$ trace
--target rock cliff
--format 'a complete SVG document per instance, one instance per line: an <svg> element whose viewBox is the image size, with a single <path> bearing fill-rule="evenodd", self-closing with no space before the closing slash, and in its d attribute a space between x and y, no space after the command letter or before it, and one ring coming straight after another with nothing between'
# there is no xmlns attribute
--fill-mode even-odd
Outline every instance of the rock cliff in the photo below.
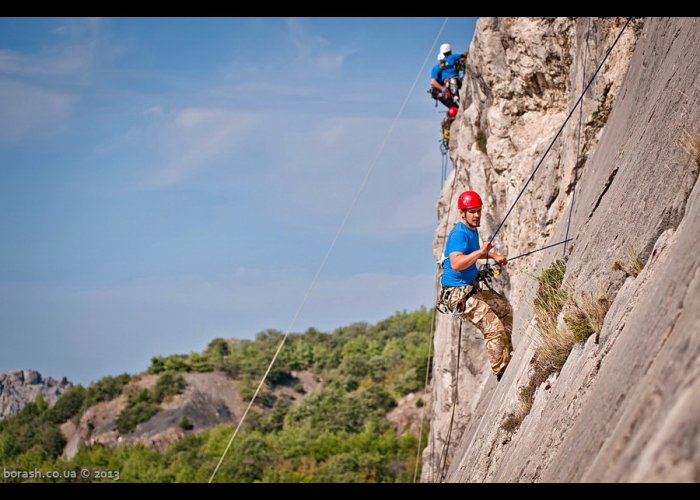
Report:
<svg viewBox="0 0 700 500"><path fill-rule="evenodd" d="M460 321L438 314L435 328L431 430L422 473L422 481L700 481L700 393L697 380L700 373L700 297L697 254L693 248L700 232L700 202L696 183L700 160L687 141L700 134L700 46L698 18L633 18L583 99L581 141L577 143L579 110L575 112L494 241L498 252L513 256L564 239L573 195L574 168L578 154L579 175L570 227L565 280L578 295L605 293L610 305L599 335L575 346L562 369L537 387L531 409L516 430L502 424L521 404L520 393L531 377L533 356L540 334L532 312L538 274L565 250L561 246L514 261L495 283L507 294L515 310L513 359L500 384L489 372L482 336L468 323L462 324L460 367L456 367ZM488 240L515 199L626 20L621 18L480 18L472 44L462 91L463 107L451 129L450 155L455 167L440 196L434 250L436 258L442 253L445 236L457 220L456 198L465 188L479 191L486 200L480 235Z"/></svg>
<svg viewBox="0 0 700 500"><path fill-rule="evenodd" d="M0 373L0 419L16 414L29 403L33 402L40 393L49 405L53 405L63 392L73 385L64 377L59 380L49 377L44 377L38 372L34 370L18 370L16 371Z"/></svg>

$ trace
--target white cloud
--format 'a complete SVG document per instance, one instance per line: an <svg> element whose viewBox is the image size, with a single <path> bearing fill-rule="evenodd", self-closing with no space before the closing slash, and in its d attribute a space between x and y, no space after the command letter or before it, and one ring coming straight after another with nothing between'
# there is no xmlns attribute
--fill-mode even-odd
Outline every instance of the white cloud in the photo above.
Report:
<svg viewBox="0 0 700 500"><path fill-rule="evenodd" d="M316 76L321 75L327 76L332 75L337 75L342 68L345 59L350 55L357 51L353 49L332 49L328 40L323 37L310 33L299 18L291 18L288 20L289 36L290 40L297 50L297 55L298 59L297 64L307 66L314 71L311 74Z"/></svg>
<svg viewBox="0 0 700 500"><path fill-rule="evenodd" d="M64 24L53 29L52 33L56 35L74 39L95 38L99 35L103 19L91 17L81 17L79 18L68 18L63 20Z"/></svg>
<svg viewBox="0 0 700 500"><path fill-rule="evenodd" d="M56 44L45 48L36 53L22 52L5 49L0 49L0 74L9 77L23 79L29 79L32 83L45 86L60 83L78 84L82 85L88 83L95 65L99 43L100 20L85 18L87 19L67 20L67 24L53 30L60 38Z"/></svg>
<svg viewBox="0 0 700 500"><path fill-rule="evenodd" d="M71 96L43 89L34 85L17 82L10 80L0 80L0 123L0 142L15 142L30 134L56 129L61 127L67 120L71 114L74 100Z"/></svg>
<svg viewBox="0 0 700 500"><path fill-rule="evenodd" d="M56 78L69 76L78 81L84 80L91 66L93 46L89 45L72 45L40 54L25 54L0 48L0 75L35 78Z"/></svg>
<svg viewBox="0 0 700 500"><path fill-rule="evenodd" d="M146 190L166 188L179 183L195 175L209 166L211 161L232 150L253 133L262 120L261 116L252 113L218 108L189 107L181 110L168 117L162 125L157 146L160 155L164 157L164 164L139 184L139 188ZM146 114L158 119L162 113L153 111Z"/></svg>
<svg viewBox="0 0 700 500"><path fill-rule="evenodd" d="M97 57L99 26L99 20L88 19L67 20L65 25L52 31L62 38L59 42L36 53L22 52L0 48L0 115L3 119L0 123L0 141L5 142L17 141L29 135L56 129L65 123L71 114L78 97L66 92L66 86L84 86L90 82Z"/></svg>
<svg viewBox="0 0 700 500"><path fill-rule="evenodd" d="M150 107L144 111L144 115L149 116L154 116L159 117L157 116L162 116L164 111L161 107L155 106L151 107Z"/></svg>

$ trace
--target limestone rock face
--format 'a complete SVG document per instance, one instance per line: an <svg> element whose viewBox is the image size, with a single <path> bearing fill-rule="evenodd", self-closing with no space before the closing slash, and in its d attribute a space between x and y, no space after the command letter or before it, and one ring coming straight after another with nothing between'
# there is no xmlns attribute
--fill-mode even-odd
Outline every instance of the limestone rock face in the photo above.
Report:
<svg viewBox="0 0 700 500"><path fill-rule="evenodd" d="M29 403L33 402L40 393L49 405L53 405L57 400L72 384L64 377L60 379L55 379L51 377L44 377L38 372L34 370L18 370L0 373L0 419L16 414Z"/></svg>
<svg viewBox="0 0 700 500"><path fill-rule="evenodd" d="M551 149L494 241L497 251L512 256L565 239L578 155L578 181L570 226L566 279L578 293L605 293L611 303L597 344L594 337L574 348L561 372L538 387L531 411L515 432L500 427L507 415L518 409L520 387L528 383L538 332L531 307L537 284L533 277L564 251L562 246L514 261L495 283L506 292L515 310L513 360L500 384L489 372L482 336L467 323L463 324L459 380L454 381L459 321L443 315L436 322L431 432L421 479L427 481L543 481L700 481L700 434L698 376L700 369L700 292L697 274L699 258L693 248L700 232L700 201L695 186L700 166L683 145L684 130L693 133L700 122L700 21L693 18L633 19L583 98L580 144L578 108ZM485 202L480 237L488 240L517 197L627 19L612 18L480 19L470 51L462 94L463 108L452 126L450 152L454 167L438 201L438 226L433 247L436 257L442 252L445 236L457 220L456 198L466 188L480 192ZM629 254L635 254L644 268L637 276L612 267L617 260L629 268ZM454 422L449 425L455 400Z"/></svg>

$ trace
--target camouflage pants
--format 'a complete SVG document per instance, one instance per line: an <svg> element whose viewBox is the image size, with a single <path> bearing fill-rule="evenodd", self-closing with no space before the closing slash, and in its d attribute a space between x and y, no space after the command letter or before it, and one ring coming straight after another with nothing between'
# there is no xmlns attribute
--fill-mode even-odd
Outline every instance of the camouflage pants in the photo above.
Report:
<svg viewBox="0 0 700 500"><path fill-rule="evenodd" d="M446 287L443 291L441 298L450 311L454 311L455 306L459 306L460 317L468 320L476 326L484 336L492 370L495 375L502 372L509 362L512 349L511 339L513 318L511 306L505 297L487 290L480 290L471 296L464 302L464 297L469 294L471 287Z"/></svg>

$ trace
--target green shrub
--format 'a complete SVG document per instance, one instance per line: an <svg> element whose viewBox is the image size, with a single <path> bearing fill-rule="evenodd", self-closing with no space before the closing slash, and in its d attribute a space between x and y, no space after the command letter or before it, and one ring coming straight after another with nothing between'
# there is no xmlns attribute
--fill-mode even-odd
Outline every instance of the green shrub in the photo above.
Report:
<svg viewBox="0 0 700 500"><path fill-rule="evenodd" d="M194 426L192 424L187 417L183 415L184 416L181 416L178 422L178 426L182 429L186 431L188 430L192 430Z"/></svg>
<svg viewBox="0 0 700 500"><path fill-rule="evenodd" d="M214 371L216 364L209 356L196 353L191 353L188 359L188 363L192 371L196 372L203 373Z"/></svg>
<svg viewBox="0 0 700 500"><path fill-rule="evenodd" d="M481 129L480 128L477 132L476 141L477 149L484 154L488 153L487 152L487 139L485 135Z"/></svg>
<svg viewBox="0 0 700 500"><path fill-rule="evenodd" d="M159 406L152 400L150 392L144 389L130 395L128 398L127 406L121 411L116 420L117 428L121 434L125 434L135 429L138 424L147 421L160 410Z"/></svg>
<svg viewBox="0 0 700 500"><path fill-rule="evenodd" d="M155 374L163 373L168 371L173 372L188 372L192 369L188 361L188 357L185 355L174 354L166 357L156 356L151 359L151 364L148 369L148 373Z"/></svg>
<svg viewBox="0 0 700 500"><path fill-rule="evenodd" d="M151 398L154 402L159 404L169 397L182 393L188 385L181 374L175 375L169 372L167 372L160 376L153 389L152 398Z"/></svg>
<svg viewBox="0 0 700 500"><path fill-rule="evenodd" d="M78 414L80 412L87 394L87 391L81 385L70 388L64 392L53 407L49 411L48 417L51 422L56 423L61 423L66 421Z"/></svg>
<svg viewBox="0 0 700 500"><path fill-rule="evenodd" d="M594 333L593 329L586 317L581 311L576 311L572 314L564 317L565 322L572 334L575 341L580 342L587 340L590 335Z"/></svg>
<svg viewBox="0 0 700 500"><path fill-rule="evenodd" d="M609 306L608 298L602 293L595 299L589 295L576 295L571 285L563 285L566 261L559 258L538 278L540 284L534 302L535 316L540 330L540 334L532 360L533 369L527 385L520 388L520 408L506 417L500 427L513 433L520 425L531 409L536 389L552 374L560 372L575 344L584 341L592 334L599 334ZM557 321L559 314L565 309L564 321L566 328L560 327Z"/></svg>
<svg viewBox="0 0 700 500"><path fill-rule="evenodd" d="M124 386L131 380L131 376L125 373L115 377L111 376L106 376L95 383L88 387L86 395L83 404L83 410L103 401L109 401L120 395Z"/></svg>

